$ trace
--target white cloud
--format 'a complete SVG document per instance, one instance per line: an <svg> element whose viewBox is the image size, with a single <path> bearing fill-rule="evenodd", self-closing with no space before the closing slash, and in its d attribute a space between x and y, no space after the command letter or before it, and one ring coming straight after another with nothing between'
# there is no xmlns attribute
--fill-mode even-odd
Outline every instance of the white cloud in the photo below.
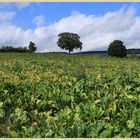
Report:
<svg viewBox="0 0 140 140"><path fill-rule="evenodd" d="M33 20L34 23L38 26L43 26L45 23L45 19L43 15L38 15L40 16L36 16Z"/></svg>
<svg viewBox="0 0 140 140"><path fill-rule="evenodd" d="M126 10L124 8L114 12L109 12L101 16L92 15L88 15L77 12L72 13L69 17L66 17L59 20L59 21L47 26L39 26L34 29L23 30L21 28L11 24L1 24L0 27L0 45L6 44L10 43L11 45L18 46L27 46L29 42L29 41L33 41L37 44L38 48L38 51L62 51L57 45L56 43L58 38L58 34L65 31L74 32L79 34L83 43L83 51L107 49L108 46L110 42L116 39L118 39L122 40L127 47L128 48L136 48L140 47L140 41L139 37L140 31L140 18L135 15L136 11L134 7L131 7Z"/></svg>
<svg viewBox="0 0 140 140"><path fill-rule="evenodd" d="M15 16L16 12L9 12L1 11L0 14L0 21L4 22L5 21L9 21L10 20Z"/></svg>
<svg viewBox="0 0 140 140"><path fill-rule="evenodd" d="M17 9L22 9L30 6L32 4L29 2L17 2L16 4L15 2L15 7L19 8Z"/></svg>
<svg viewBox="0 0 140 140"><path fill-rule="evenodd" d="M13 3L9 2L2 2L0 5L0 9L14 9L12 8L16 9L14 8L22 9L30 6L32 4L29 2L11 2Z"/></svg>

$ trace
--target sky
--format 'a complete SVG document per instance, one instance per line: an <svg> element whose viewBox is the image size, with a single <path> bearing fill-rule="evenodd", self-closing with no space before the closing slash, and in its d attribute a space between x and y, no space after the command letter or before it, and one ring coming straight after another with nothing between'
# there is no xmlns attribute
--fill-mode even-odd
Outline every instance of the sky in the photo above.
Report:
<svg viewBox="0 0 140 140"><path fill-rule="evenodd" d="M83 44L83 51L107 50L110 43L114 40L122 40L127 48L140 48L140 3L116 2L69 2L37 2L29 3L25 2L19 3L5 3L1 2L0 5L0 47L6 45L11 45L15 47L27 47L30 41L33 41L37 46L37 52L48 52L63 51L57 46L58 34L62 32L71 32L76 33L80 36L80 40Z"/></svg>

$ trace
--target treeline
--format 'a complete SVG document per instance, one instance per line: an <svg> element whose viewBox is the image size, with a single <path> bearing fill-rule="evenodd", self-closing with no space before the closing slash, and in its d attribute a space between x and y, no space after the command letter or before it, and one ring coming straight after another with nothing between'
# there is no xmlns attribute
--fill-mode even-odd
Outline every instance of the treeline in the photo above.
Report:
<svg viewBox="0 0 140 140"><path fill-rule="evenodd" d="M30 41L30 42L28 46L29 47L19 47L7 46L3 46L0 48L0 52L14 52L27 53L34 53L35 52L37 48L34 42Z"/></svg>
<svg viewBox="0 0 140 140"><path fill-rule="evenodd" d="M15 48L11 46L4 46L0 48L0 52L19 52L23 53L24 51L24 53L29 52L29 48L28 50L27 47L22 48L22 47Z"/></svg>

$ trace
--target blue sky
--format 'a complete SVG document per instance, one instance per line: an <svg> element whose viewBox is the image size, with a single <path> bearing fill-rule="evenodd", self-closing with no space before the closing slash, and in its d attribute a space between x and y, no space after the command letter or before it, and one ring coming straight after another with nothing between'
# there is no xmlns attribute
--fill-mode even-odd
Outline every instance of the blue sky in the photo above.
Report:
<svg viewBox="0 0 140 140"><path fill-rule="evenodd" d="M90 50L106 50L107 46L112 39L122 39L126 45L130 48L138 48L140 45L140 41L138 41L139 31L138 33L139 28L140 14L140 3L124 2L63 2L45 2L41 3L37 2L31 3L26 3L0 3L0 41L1 39L0 45L8 44L15 45L17 44L22 46L26 46L29 41L32 40L39 46L38 51L59 51L56 44L57 39L57 35L59 32L68 31L75 32L80 35L83 42L85 51ZM47 46L43 45L47 43Z"/></svg>
<svg viewBox="0 0 140 140"><path fill-rule="evenodd" d="M137 15L140 15L140 3L119 2L89 2L91 3L87 2L74 2L76 3L70 2L51 2L43 2L41 3L30 3L27 7L20 9L17 7L12 6L13 5L11 2L11 6L9 6L8 5L7 11L16 11L16 15L13 19L12 22L17 25L23 28L35 28L35 24L32 21L32 19L38 15L43 15L45 19L45 24L47 25L57 21L64 17L67 17L71 15L72 11L78 11L81 13L89 15L97 15L97 16L105 14L105 13L110 11L111 12L115 11L121 8L126 6L127 7L134 5L136 6L137 10Z"/></svg>

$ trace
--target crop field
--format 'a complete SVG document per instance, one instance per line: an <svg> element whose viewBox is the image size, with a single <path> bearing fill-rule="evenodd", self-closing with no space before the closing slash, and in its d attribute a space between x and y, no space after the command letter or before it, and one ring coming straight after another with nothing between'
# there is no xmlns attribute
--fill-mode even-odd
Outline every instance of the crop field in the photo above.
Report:
<svg viewBox="0 0 140 140"><path fill-rule="evenodd" d="M140 137L140 60L131 58L113 58L106 56L95 55L57 54L40 54L0 53L0 137L53 137L70 138L75 137L98 138L121 137L135 138Z"/></svg>

